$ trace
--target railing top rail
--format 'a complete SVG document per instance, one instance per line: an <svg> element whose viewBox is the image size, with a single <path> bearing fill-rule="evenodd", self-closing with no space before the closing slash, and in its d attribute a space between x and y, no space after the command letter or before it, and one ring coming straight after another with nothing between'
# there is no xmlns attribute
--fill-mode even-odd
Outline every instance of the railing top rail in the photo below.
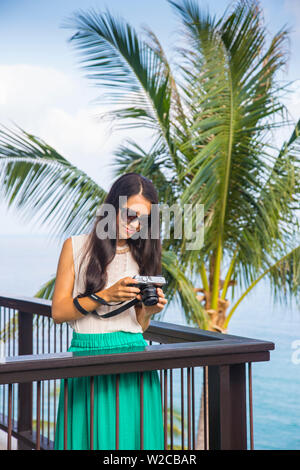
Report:
<svg viewBox="0 0 300 470"><path fill-rule="evenodd" d="M165 344L138 347L129 352L107 353L102 350L93 350L81 352L67 352L7 357L0 360L0 383L24 382L32 380L39 380L68 377L95 375L136 371L185 367L199 365L221 365L269 360L269 351L276 347L272 342L202 330L197 328L158 321L151 321L149 328L143 334L144 338ZM45 315L51 314L51 301L26 297L12 298L1 296L0 305L17 309L23 314L43 311Z"/></svg>
<svg viewBox="0 0 300 470"><path fill-rule="evenodd" d="M0 306L6 307L19 310L23 312L30 313L38 314L40 315L51 316L51 308L52 302L51 300L36 298L37 297L16 296L14 295L13 297L9 296L0 296Z"/></svg>
<svg viewBox="0 0 300 470"><path fill-rule="evenodd" d="M225 340L221 343L213 341L154 345L146 346L144 350L107 354L100 350L95 350L80 352L67 352L61 353L19 356L6 358L5 362L0 364L0 383L9 383L9 381L26 382L30 376L33 381L43 376L43 379L93 375L92 370L96 375L158 369L186 367L196 365L216 365L262 361L269 360L269 351L275 348L272 342L259 342L251 341L233 344L231 340Z"/></svg>

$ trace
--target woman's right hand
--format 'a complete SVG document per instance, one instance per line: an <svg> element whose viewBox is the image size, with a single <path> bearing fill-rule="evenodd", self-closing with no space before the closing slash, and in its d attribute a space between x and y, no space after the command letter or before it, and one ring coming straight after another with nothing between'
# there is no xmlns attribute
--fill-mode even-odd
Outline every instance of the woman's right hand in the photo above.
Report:
<svg viewBox="0 0 300 470"><path fill-rule="evenodd" d="M127 301L135 298L140 292L139 287L128 286L128 284L138 284L138 281L135 279L130 277L126 277L121 279L114 284L107 288L102 291L102 296L99 292L99 296L101 296L108 302L116 302Z"/></svg>

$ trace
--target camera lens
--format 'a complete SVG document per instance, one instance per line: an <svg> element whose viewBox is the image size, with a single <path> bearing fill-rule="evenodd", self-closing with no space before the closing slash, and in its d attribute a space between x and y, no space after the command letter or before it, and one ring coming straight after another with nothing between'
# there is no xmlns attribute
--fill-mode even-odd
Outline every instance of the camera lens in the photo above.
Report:
<svg viewBox="0 0 300 470"><path fill-rule="evenodd" d="M142 301L146 306L150 306L155 305L158 303L158 296L156 292L156 287L152 285L147 284L144 288L141 289L141 295Z"/></svg>

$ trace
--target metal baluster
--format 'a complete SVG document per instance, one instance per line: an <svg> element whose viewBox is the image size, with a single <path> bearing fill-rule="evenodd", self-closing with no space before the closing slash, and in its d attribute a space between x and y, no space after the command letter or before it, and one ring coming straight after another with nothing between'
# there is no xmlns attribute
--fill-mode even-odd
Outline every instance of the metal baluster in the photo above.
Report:
<svg viewBox="0 0 300 470"><path fill-rule="evenodd" d="M12 427L12 385L10 382L9 386L8 397L8 423L7 442L7 450L11 450L11 445Z"/></svg>
<svg viewBox="0 0 300 470"><path fill-rule="evenodd" d="M171 444L170 448L172 451L173 447L173 378L172 369L170 369L170 428L171 440Z"/></svg>
<svg viewBox="0 0 300 470"><path fill-rule="evenodd" d="M67 427L68 409L68 379L66 378L67 379L63 379L64 385L64 450L67 450L67 435L68 431Z"/></svg>
<svg viewBox="0 0 300 470"><path fill-rule="evenodd" d="M94 446L94 376L91 376L90 379L90 450L93 450Z"/></svg>
<svg viewBox="0 0 300 470"><path fill-rule="evenodd" d="M184 390L183 373L184 371L182 367L181 370L181 423L182 441L182 450L184 450Z"/></svg>
<svg viewBox="0 0 300 470"><path fill-rule="evenodd" d="M36 424L37 422L36 431L36 449L39 450L40 450L40 401L41 385L41 381L37 381L37 404L36 413L37 417Z"/></svg>
<svg viewBox="0 0 300 470"><path fill-rule="evenodd" d="M42 392L42 438L44 438L44 392L45 384L43 380L41 384ZM42 316L42 353L44 354L45 350L44 352L44 316Z"/></svg>
<svg viewBox="0 0 300 470"><path fill-rule="evenodd" d="M193 443L192 448L194 451L195 447L195 392L194 369L196 368L192 367L192 435Z"/></svg>
<svg viewBox="0 0 300 470"><path fill-rule="evenodd" d="M55 323L53 327L54 327L54 354L56 351L56 337L57 327Z"/></svg>
<svg viewBox="0 0 300 470"><path fill-rule="evenodd" d="M159 372L160 374L160 380L161 396L162 408L164 408L163 399L163 385L162 374L162 370L161 368ZM159 344L162 344L160 341Z"/></svg>
<svg viewBox="0 0 300 470"><path fill-rule="evenodd" d="M48 421L47 438L47 442L49 446L50 440L50 380L48 380L48 396L47 401L48 417ZM50 353L50 317L48 317L48 353Z"/></svg>
<svg viewBox="0 0 300 470"><path fill-rule="evenodd" d="M42 352L44 355L44 316L42 316Z"/></svg>
<svg viewBox="0 0 300 470"><path fill-rule="evenodd" d="M3 420L5 424L6 412L6 392L7 388L6 385L3 385ZM6 338L5 331L3 337L3 342L4 356L6 356ZM4 322L2 331L4 331L6 322L6 307L4 307Z"/></svg>
<svg viewBox="0 0 300 470"><path fill-rule="evenodd" d="M53 402L53 400L49 398L49 408L50 416L52 416ZM50 382L50 393L53 397L52 392L54 386L54 382L52 379ZM55 416L53 416L53 425L55 421ZM50 427L49 435L51 436L51 429ZM55 436L53 431L53 442ZM49 439L50 441L50 436ZM50 398L50 395L49 396Z"/></svg>
<svg viewBox="0 0 300 470"><path fill-rule="evenodd" d="M13 324L14 325L13 332L14 330L13 337L14 338L13 345L13 353L14 357L16 354L16 350L15 352L16 346L16 312L14 309Z"/></svg>
<svg viewBox="0 0 300 470"><path fill-rule="evenodd" d="M166 450L168 449L167 440L167 421L168 423L167 414L167 371L168 370L164 369L164 449Z"/></svg>
<svg viewBox="0 0 300 470"><path fill-rule="evenodd" d="M6 313L7 309L8 308L4 307L4 326L3 324L4 337L3 337L5 344L6 342L6 335L5 331L6 323ZM6 351L6 348L5 349ZM5 354L6 356L6 353Z"/></svg>
<svg viewBox="0 0 300 470"><path fill-rule="evenodd" d="M3 393L3 421L5 425L6 423L6 391L7 387L6 384L4 384L2 385L3 389L2 387Z"/></svg>
<svg viewBox="0 0 300 470"><path fill-rule="evenodd" d="M119 450L119 374L116 374L116 450Z"/></svg>
<svg viewBox="0 0 300 470"><path fill-rule="evenodd" d="M17 355L16 354L15 350L16 340L16 312L17 311L13 310L13 356ZM13 422L15 419L15 401L14 396L16 392L16 387L13 387L13 397L12 408ZM18 384L15 385L18 387Z"/></svg>
<svg viewBox="0 0 300 470"><path fill-rule="evenodd" d="M14 422L14 391L15 387L13 387L12 406L12 419ZM12 312L12 319L11 317L11 309L9 309L10 315L10 319L9 326L12 320L13 326L15 322L14 309ZM12 328L13 333L12 344L12 354L14 357L14 347L15 343L14 338L15 340L14 332L14 328ZM9 337L11 336L9 333ZM11 339L10 340L11 342Z"/></svg>
<svg viewBox="0 0 300 470"><path fill-rule="evenodd" d="M54 434L55 436L56 426L56 394L57 392L56 379L54 379L54 418ZM56 324L54 324L54 354L56 351Z"/></svg>
<svg viewBox="0 0 300 470"><path fill-rule="evenodd" d="M13 387L13 394L12 411L12 415L13 423L17 423L17 420L15 415L16 413L15 398L16 400L18 389L17 391L18 386L17 382Z"/></svg>
<svg viewBox="0 0 300 470"><path fill-rule="evenodd" d="M162 371L160 368L160 384L161 392L161 396L162 408L163 406L163 396L162 381Z"/></svg>
<svg viewBox="0 0 300 470"><path fill-rule="evenodd" d="M62 352L62 322L60 325L60 352Z"/></svg>
<svg viewBox="0 0 300 470"><path fill-rule="evenodd" d="M143 371L141 371L140 374L140 449L143 450L144 446L144 400L143 396L144 388L144 378Z"/></svg>
<svg viewBox="0 0 300 470"><path fill-rule="evenodd" d="M191 448L191 396L190 377L190 367L187 367L187 398L188 402L187 406L188 420L188 450L192 449Z"/></svg>
<svg viewBox="0 0 300 470"><path fill-rule="evenodd" d="M8 356L10 356L10 345L11 341L10 334L10 323L11 319L10 308L8 308Z"/></svg>
<svg viewBox="0 0 300 470"><path fill-rule="evenodd" d="M36 353L39 354L39 316L38 315L34 317L37 317L37 349Z"/></svg>
<svg viewBox="0 0 300 470"><path fill-rule="evenodd" d="M249 409L250 429L250 449L252 450L254 449L254 445L253 426L253 411L252 392L252 364L250 361L248 364L248 377L249 389L248 387L249 393Z"/></svg>

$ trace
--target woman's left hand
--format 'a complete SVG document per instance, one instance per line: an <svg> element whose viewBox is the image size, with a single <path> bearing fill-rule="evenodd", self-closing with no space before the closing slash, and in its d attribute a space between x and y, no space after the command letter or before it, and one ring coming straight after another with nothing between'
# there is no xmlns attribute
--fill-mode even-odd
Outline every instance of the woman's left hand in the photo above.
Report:
<svg viewBox="0 0 300 470"><path fill-rule="evenodd" d="M152 315L160 312L164 307L167 302L167 301L161 288L157 287L159 288L156 288L157 294L159 298L158 303L152 306L145 306L143 303L142 306L146 315L150 317ZM141 300L141 294L139 294L135 297L139 300Z"/></svg>

